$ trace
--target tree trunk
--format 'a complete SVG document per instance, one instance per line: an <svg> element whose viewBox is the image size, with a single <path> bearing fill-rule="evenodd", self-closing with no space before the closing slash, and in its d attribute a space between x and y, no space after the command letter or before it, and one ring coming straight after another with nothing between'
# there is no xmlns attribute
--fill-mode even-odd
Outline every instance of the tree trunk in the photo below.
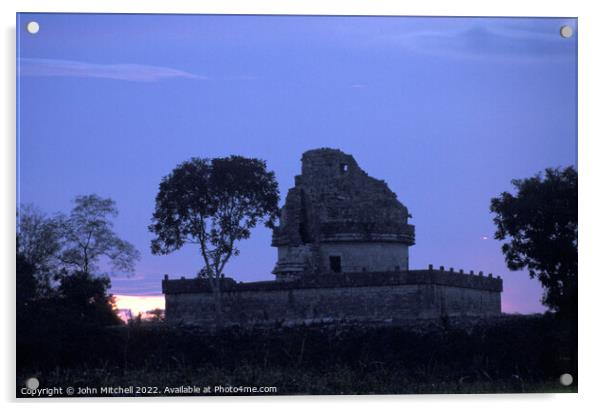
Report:
<svg viewBox="0 0 602 411"><path fill-rule="evenodd" d="M223 316L222 293L221 294L220 280L218 277L215 281L215 285L212 290L214 302L215 310L215 322L216 330L222 330L224 323Z"/></svg>

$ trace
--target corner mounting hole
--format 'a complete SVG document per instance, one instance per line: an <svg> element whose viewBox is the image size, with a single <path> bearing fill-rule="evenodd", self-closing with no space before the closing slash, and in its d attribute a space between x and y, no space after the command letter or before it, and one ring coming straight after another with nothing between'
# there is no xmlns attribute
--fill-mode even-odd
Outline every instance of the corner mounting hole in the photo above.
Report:
<svg viewBox="0 0 602 411"><path fill-rule="evenodd" d="M25 383L27 389L34 390L38 388L40 384L38 379L34 377L27 379Z"/></svg>
<svg viewBox="0 0 602 411"><path fill-rule="evenodd" d="M571 26L565 25L560 28L560 35L564 38L568 38L572 37L573 33L573 30Z"/></svg>
<svg viewBox="0 0 602 411"><path fill-rule="evenodd" d="M29 34L37 34L40 28L40 27L39 23L35 21L31 21L27 23L26 28Z"/></svg>
<svg viewBox="0 0 602 411"><path fill-rule="evenodd" d="M562 374L559 379L561 384L564 386L570 386L573 382L573 378L571 374L565 373L566 374Z"/></svg>

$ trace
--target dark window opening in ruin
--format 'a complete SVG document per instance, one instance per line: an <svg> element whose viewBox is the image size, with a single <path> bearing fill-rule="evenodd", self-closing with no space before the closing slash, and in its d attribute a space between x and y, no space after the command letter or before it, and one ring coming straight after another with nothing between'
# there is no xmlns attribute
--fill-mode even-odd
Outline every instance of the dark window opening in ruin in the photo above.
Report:
<svg viewBox="0 0 602 411"><path fill-rule="evenodd" d="M400 267L401 266L397 265L396 264L395 269L396 272L400 271Z"/></svg>
<svg viewBox="0 0 602 411"><path fill-rule="evenodd" d="M349 165L345 163L341 163L340 166L340 168L341 172L346 173L349 169Z"/></svg>
<svg viewBox="0 0 602 411"><path fill-rule="evenodd" d="M329 257L330 263L330 268L332 272L336 273L340 273L341 271L341 257L339 256L331 256Z"/></svg>

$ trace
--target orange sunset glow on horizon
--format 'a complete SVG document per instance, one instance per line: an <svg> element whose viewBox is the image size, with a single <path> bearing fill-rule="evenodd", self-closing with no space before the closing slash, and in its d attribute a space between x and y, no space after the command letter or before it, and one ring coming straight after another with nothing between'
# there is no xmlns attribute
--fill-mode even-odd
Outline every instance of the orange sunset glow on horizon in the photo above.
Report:
<svg viewBox="0 0 602 411"><path fill-rule="evenodd" d="M158 308L163 310L165 307L164 295L126 295L114 294L115 302L118 309L129 309L134 316L140 313L144 314L148 311Z"/></svg>
<svg viewBox="0 0 602 411"><path fill-rule="evenodd" d="M117 309L124 310L131 309L132 315L136 316L140 313L144 314L149 311L158 308L164 310L165 308L165 300L163 295L130 295L114 294ZM512 304L512 302L506 299L502 299L502 312L507 313L516 313L520 311Z"/></svg>

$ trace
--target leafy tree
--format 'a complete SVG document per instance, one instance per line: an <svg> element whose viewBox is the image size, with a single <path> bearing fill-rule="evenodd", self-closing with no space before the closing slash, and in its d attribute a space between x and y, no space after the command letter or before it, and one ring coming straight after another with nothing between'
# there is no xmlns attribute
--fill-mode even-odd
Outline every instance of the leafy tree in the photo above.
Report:
<svg viewBox="0 0 602 411"><path fill-rule="evenodd" d="M562 170L549 168L545 170L545 176L538 175L525 179L511 181L518 192L514 195L505 191L498 197L491 200L490 210L495 213L494 222L497 227L495 238L499 240L510 239L501 246L508 266L512 271L527 268L531 278L537 278L541 283L545 291L542 302L554 311L570 316L576 315L577 307L577 233L578 229L577 196L577 172L572 166Z"/></svg>
<svg viewBox="0 0 602 411"><path fill-rule="evenodd" d="M20 207L17 217L17 256L25 263L31 265L31 272L34 273L36 293L41 295L49 293L51 288L51 273L56 270L59 264L58 255L61 248L61 231L57 220L47 216L34 206L30 204L25 204Z"/></svg>
<svg viewBox="0 0 602 411"><path fill-rule="evenodd" d="M113 222L110 220L119 214L114 201L109 198L102 198L96 195L91 195L79 196L75 197L75 206L68 216L62 216L57 220L61 230L63 244L59 258L65 268L83 272L88 274L96 272L98 268L97 264L102 257L107 258L114 269L126 272L133 272L136 262L140 257L140 253L132 244L119 238L113 230Z"/></svg>
<svg viewBox="0 0 602 411"><path fill-rule="evenodd" d="M90 346L112 349L113 345L105 326L120 324L120 320L115 313L113 297L107 293L110 286L109 278L102 276L94 276L82 272L68 273L64 268L56 278L57 282L51 293L39 294L35 286L35 267L26 260L24 256L17 253L17 298L16 321L17 365L18 369L28 366L34 368L43 364L48 364L54 367L67 363L87 361L90 357Z"/></svg>
<svg viewBox="0 0 602 411"><path fill-rule="evenodd" d="M58 297L62 302L63 307L70 311L68 315L85 322L89 325L98 325L98 326L119 324L121 322L116 314L114 297L107 292L111 285L111 280L106 276L93 276L89 273L82 271L76 271L78 272L66 274L59 276L60 283L58 287Z"/></svg>
<svg viewBox="0 0 602 411"><path fill-rule="evenodd" d="M16 292L17 314L17 319L22 312L38 295L37 278L36 280L35 266L29 262L23 254L17 251L16 258ZM19 239L17 236L17 248L18 250Z"/></svg>
<svg viewBox="0 0 602 411"><path fill-rule="evenodd" d="M267 171L265 162L257 159L250 159L239 156L232 156L225 158L204 159L193 158L179 165L167 176L160 183L155 209L149 230L156 235L151 244L152 254L168 254L179 249L185 244L193 244L199 248L203 264L201 271L211 287L214 298L216 321L218 328L222 323L221 289L224 267L231 257L239 254L236 242L250 237L251 229L262 221L267 227L273 227L278 213L279 192L274 173Z"/></svg>
<svg viewBox="0 0 602 411"><path fill-rule="evenodd" d="M96 275L97 265L101 258L106 258L117 268L131 270L139 254L132 245L118 238L113 231L111 218L118 214L113 200L92 195L76 197L74 208L70 214L49 218L30 205L21 207L18 220L16 268L17 288L17 368L34 367L43 364L54 366L85 361L90 357L91 347L113 348L106 326L121 323L115 312L113 298L108 292L110 281L109 277ZM53 278L54 282L46 281L45 288L39 286L40 278L46 279Z"/></svg>

